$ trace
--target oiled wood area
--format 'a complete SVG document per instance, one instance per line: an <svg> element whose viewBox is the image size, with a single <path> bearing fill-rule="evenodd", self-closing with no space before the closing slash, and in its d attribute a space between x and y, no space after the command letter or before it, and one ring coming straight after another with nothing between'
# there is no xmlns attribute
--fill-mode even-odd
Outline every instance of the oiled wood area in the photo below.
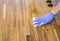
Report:
<svg viewBox="0 0 60 41"><path fill-rule="evenodd" d="M39 17L44 15L51 11L54 7L50 7L46 6L49 4L45 2L47 1L45 0L0 0L0 41L59 41L60 38L57 36L59 36L59 32L58 27L60 26L58 26L56 21L54 18L53 22L52 22L49 24L39 27L35 28L32 23L32 18L35 17ZM56 30L57 28L57 32Z"/></svg>

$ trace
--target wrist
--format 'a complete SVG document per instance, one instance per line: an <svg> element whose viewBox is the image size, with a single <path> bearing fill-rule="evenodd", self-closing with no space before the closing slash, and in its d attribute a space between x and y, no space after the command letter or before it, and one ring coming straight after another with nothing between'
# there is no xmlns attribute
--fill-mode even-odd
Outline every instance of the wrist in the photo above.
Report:
<svg viewBox="0 0 60 41"><path fill-rule="evenodd" d="M55 13L53 12L48 13L52 16L55 16Z"/></svg>
<svg viewBox="0 0 60 41"><path fill-rule="evenodd" d="M56 12L52 11L50 12L55 15L56 15Z"/></svg>

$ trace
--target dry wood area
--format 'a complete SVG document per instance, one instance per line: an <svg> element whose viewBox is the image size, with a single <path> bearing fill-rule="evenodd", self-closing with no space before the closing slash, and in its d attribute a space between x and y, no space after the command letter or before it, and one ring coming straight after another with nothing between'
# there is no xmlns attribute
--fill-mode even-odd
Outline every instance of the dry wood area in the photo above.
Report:
<svg viewBox="0 0 60 41"><path fill-rule="evenodd" d="M60 25L60 22L58 21L60 21L58 16L55 16L57 17L53 20L54 21L49 24L45 25L44 25L40 27L35 28L32 23L32 18L35 17L39 17L44 15L51 11L54 7L54 5L53 7L49 7L47 6L48 4L47 5L46 0L0 0L0 41L60 41L59 38L60 40L60 32L59 34L60 30L59 31L60 27L59 29ZM53 4L53 2L51 3Z"/></svg>

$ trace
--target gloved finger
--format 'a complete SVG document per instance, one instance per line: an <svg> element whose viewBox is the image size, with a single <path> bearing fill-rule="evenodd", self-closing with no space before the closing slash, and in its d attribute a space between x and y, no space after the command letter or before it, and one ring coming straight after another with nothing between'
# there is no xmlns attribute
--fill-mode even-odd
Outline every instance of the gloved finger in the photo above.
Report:
<svg viewBox="0 0 60 41"><path fill-rule="evenodd" d="M39 18L33 18L33 22L37 22L37 21L41 20L41 17L37 17Z"/></svg>
<svg viewBox="0 0 60 41"><path fill-rule="evenodd" d="M42 20L38 20L40 21L33 21L33 24L37 24L42 22Z"/></svg>
<svg viewBox="0 0 60 41"><path fill-rule="evenodd" d="M40 22L42 23L34 24L34 27L38 27L44 25L44 22Z"/></svg>

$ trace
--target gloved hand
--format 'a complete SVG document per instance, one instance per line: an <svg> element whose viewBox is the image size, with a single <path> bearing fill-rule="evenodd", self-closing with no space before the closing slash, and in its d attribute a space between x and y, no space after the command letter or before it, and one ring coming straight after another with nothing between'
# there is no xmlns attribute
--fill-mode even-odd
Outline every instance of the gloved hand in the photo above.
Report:
<svg viewBox="0 0 60 41"><path fill-rule="evenodd" d="M48 24L49 23L53 20L54 16L55 16L53 12L51 12L43 16L37 18L33 18L33 23L34 27L36 27Z"/></svg>

